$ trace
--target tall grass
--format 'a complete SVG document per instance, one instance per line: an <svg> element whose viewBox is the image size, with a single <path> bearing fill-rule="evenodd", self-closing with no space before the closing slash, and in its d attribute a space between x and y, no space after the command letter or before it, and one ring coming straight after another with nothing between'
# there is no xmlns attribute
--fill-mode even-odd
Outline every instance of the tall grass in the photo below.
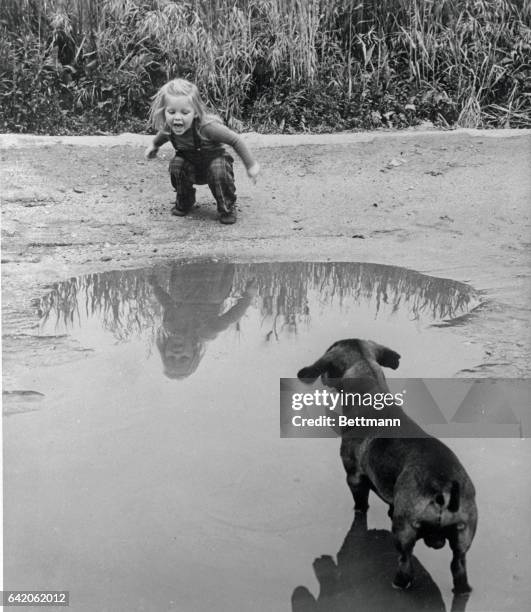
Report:
<svg viewBox="0 0 531 612"><path fill-rule="evenodd" d="M411 124L427 119L439 124L478 127L531 127L531 1L525 0L29 0L0 0L0 129L44 132L143 129L149 98L164 81L178 75L194 80L210 104L230 122L241 121L260 131L333 130Z"/></svg>

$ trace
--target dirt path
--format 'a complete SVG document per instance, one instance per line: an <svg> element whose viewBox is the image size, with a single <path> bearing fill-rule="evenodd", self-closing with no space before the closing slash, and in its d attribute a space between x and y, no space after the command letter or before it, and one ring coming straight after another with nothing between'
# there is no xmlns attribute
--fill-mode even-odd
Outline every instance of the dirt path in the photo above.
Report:
<svg viewBox="0 0 531 612"><path fill-rule="evenodd" d="M169 215L172 196L166 169L172 150L163 148L159 160L145 161L142 153L150 137L129 135L114 137L27 137L0 135L2 202L2 283L4 351L4 385L16 384L17 370L43 357L34 333L37 320L31 301L45 292L48 283L79 274L105 270L144 267L162 259L207 256L245 260L344 260L400 265L435 275L465 281L484 292L485 304L452 333L461 334L463 341L481 344L485 359L472 370L458 375L523 376L531 372L530 303L530 267L531 131L465 131L446 132L406 132L309 136L245 136L264 169L257 186L250 184L239 161L235 164L240 213L236 226L220 226L208 188L198 188L198 207L184 220ZM67 345L62 358L74 358Z"/></svg>

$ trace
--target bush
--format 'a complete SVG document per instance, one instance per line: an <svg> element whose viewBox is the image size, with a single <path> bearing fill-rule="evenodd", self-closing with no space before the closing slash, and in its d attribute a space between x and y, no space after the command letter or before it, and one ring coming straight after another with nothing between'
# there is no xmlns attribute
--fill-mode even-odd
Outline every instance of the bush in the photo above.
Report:
<svg viewBox="0 0 531 612"><path fill-rule="evenodd" d="M470 127L531 127L530 69L528 59L531 51L530 4L527 0L364 0L222 0L211 2L200 0L2 0L0 55L0 124L4 131L48 133L90 133L94 131L143 130L151 95L167 80L178 75L196 81L205 98L229 123L234 120L259 131L328 131L386 126L403 127L428 119L442 126L460 125Z"/></svg>

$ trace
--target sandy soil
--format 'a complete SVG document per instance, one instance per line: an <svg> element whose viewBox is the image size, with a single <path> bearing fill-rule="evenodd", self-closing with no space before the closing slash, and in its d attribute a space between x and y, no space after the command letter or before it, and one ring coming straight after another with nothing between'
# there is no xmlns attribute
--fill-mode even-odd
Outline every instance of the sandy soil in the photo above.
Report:
<svg viewBox="0 0 531 612"><path fill-rule="evenodd" d="M236 161L239 219L235 226L219 225L208 187L198 188L198 205L187 219L171 217L172 193L166 169L172 150L166 145L154 162L142 158L149 136L124 135L117 137L41 137L0 135L2 202L2 300L4 388L16 388L17 372L45 358L54 349L55 360L75 359L75 347L64 342L60 350L35 338L37 319L31 300L45 293L48 284L71 276L98 271L149 266L163 259L206 256L239 260L333 260L369 262L398 265L469 283L484 293L484 305L450 332L460 334L464 343L479 343L485 358L472 369L458 375L528 377L531 371L530 304L530 261L531 131L457 131L450 132L416 131L320 136L245 136L264 169L255 187L247 178L240 160Z"/></svg>

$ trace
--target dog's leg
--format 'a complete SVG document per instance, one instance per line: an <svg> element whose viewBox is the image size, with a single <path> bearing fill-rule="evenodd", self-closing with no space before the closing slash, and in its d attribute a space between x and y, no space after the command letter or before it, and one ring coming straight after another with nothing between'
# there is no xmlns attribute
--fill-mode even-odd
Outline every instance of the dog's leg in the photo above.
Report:
<svg viewBox="0 0 531 612"><path fill-rule="evenodd" d="M468 582L466 567L466 553L461 552L454 550L451 565L454 586L453 591L455 594L467 593L472 590Z"/></svg>
<svg viewBox="0 0 531 612"><path fill-rule="evenodd" d="M454 587L452 591L456 594L468 593L472 590L468 582L466 567L466 553L471 544L472 538L471 529L467 526L463 526L465 529L458 529L457 526L450 537L448 538L450 547L453 553L453 557L451 563L451 570L453 578Z"/></svg>
<svg viewBox="0 0 531 612"><path fill-rule="evenodd" d="M400 589L407 589L411 584L413 580L412 557L412 553L416 540L417 532L407 521L398 521L395 515L393 522L393 531L395 538L395 543L399 553L398 570L393 581L393 587Z"/></svg>
<svg viewBox="0 0 531 612"><path fill-rule="evenodd" d="M347 475L346 481L354 499L354 508L356 513L366 513L369 507L368 500L370 489L370 483L367 477L361 474L356 456L355 444L351 441L343 439L340 452L343 466Z"/></svg>
<svg viewBox="0 0 531 612"><path fill-rule="evenodd" d="M366 477L355 474L347 474L347 483L354 499L354 508L356 513L366 513L369 507L368 500L370 489L369 481Z"/></svg>
<svg viewBox="0 0 531 612"><path fill-rule="evenodd" d="M471 593L462 593L460 594L454 594L451 606L450 612L466 612L466 607Z"/></svg>

